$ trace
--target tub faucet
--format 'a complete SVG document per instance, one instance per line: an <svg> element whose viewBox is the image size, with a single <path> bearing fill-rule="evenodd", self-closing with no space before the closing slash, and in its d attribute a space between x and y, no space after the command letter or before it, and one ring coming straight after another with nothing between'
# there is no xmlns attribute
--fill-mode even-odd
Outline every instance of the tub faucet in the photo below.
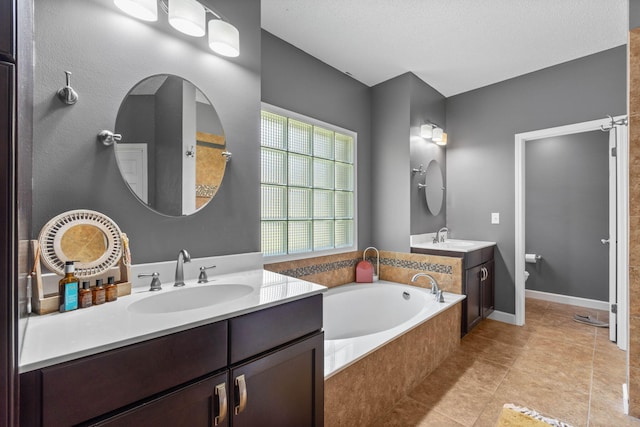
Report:
<svg viewBox="0 0 640 427"><path fill-rule="evenodd" d="M449 229L446 227L442 227L442 228L438 230L434 238L433 243L445 242L445 236L444 232L446 232L448 235Z"/></svg>
<svg viewBox="0 0 640 427"><path fill-rule="evenodd" d="M412 277L411 282L412 283L416 282L416 280L420 277L425 277L429 278L431 286L431 294L437 295L438 291L439 293L439 288L436 281L430 274L424 273L417 273Z"/></svg>
<svg viewBox="0 0 640 427"><path fill-rule="evenodd" d="M187 263L191 261L190 255L186 249L181 249L178 255L175 276L175 280L174 287L181 287L185 286L184 279L183 265L186 261Z"/></svg>

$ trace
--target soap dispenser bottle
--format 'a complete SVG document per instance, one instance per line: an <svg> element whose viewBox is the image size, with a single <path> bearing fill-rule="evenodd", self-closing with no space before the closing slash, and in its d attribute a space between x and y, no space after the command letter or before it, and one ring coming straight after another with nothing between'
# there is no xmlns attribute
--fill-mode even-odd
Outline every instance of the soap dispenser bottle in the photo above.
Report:
<svg viewBox="0 0 640 427"><path fill-rule="evenodd" d="M78 308L78 287L79 281L75 274L75 267L73 261L65 261L65 275L59 282L59 311L62 312L71 311Z"/></svg>

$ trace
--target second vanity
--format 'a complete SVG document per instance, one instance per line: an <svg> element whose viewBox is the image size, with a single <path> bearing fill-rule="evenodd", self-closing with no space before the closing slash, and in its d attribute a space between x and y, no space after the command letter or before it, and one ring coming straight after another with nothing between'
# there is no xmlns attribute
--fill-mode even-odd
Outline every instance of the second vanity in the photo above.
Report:
<svg viewBox="0 0 640 427"><path fill-rule="evenodd" d="M416 253L454 257L462 259L462 291L467 297L462 303L462 319L461 332L462 336L469 332L482 320L488 317L494 310L495 299L494 254L495 242L448 239L442 242L434 242L429 239L412 239L411 246L411 252Z"/></svg>
<svg viewBox="0 0 640 427"><path fill-rule="evenodd" d="M326 287L259 269L246 272L222 275L203 285L188 280L186 288L178 289L167 283L161 293L139 290L115 302L72 312L30 317L20 359L21 421L26 426L100 425L108 426L189 425L249 426L254 425L323 425L323 362L322 293ZM251 290L226 302L193 309L149 314L146 301L158 295L166 295L165 299L191 289L226 285L240 285Z"/></svg>

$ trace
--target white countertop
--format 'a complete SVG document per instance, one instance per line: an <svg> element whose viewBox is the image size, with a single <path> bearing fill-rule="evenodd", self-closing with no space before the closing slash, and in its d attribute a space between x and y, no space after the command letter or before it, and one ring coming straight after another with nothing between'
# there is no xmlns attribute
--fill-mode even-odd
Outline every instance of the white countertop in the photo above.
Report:
<svg viewBox="0 0 640 427"><path fill-rule="evenodd" d="M411 243L411 248L416 248L454 252L466 253L496 245L496 242L484 241L461 240L457 239L447 239L443 242L433 243L432 241L416 242Z"/></svg>
<svg viewBox="0 0 640 427"><path fill-rule="evenodd" d="M197 284L195 280L187 281L186 288L175 288L170 284L164 284L161 293L178 292L183 289L220 284L242 284L251 286L254 290L247 295L227 303L171 313L147 314L136 313L128 310L129 305L142 299L158 294L158 292L149 292L147 288L134 288L131 295L120 297L117 301L64 313L54 313L42 316L31 315L28 320L20 357L19 369L21 373L105 351L200 326L324 292L328 288L309 282L260 269L236 273L212 276L207 284Z"/></svg>

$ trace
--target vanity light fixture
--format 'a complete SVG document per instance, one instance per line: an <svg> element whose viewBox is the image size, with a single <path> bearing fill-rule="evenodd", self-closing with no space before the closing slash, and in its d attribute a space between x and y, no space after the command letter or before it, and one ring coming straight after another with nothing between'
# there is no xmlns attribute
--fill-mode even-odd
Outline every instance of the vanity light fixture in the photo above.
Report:
<svg viewBox="0 0 640 427"><path fill-rule="evenodd" d="M229 23L220 19L210 20L208 24L209 36L209 47L215 52L221 55L229 57L235 57L239 56L239 33L237 28Z"/></svg>
<svg viewBox="0 0 640 427"><path fill-rule="evenodd" d="M185 34L195 37L203 37L206 33L205 25L208 27L208 45L214 52L227 57L239 57L239 32L237 28L227 21L219 14L197 0L159 0L162 10L168 14L168 21L173 28ZM114 4L124 12L136 18L147 21L157 21L157 6L158 0L114 0ZM216 18L210 19L207 25L207 12Z"/></svg>
<svg viewBox="0 0 640 427"><path fill-rule="evenodd" d="M433 135L433 125L429 124L423 124L420 129L420 133L421 137L427 139L431 139Z"/></svg>
<svg viewBox="0 0 640 427"><path fill-rule="evenodd" d="M195 0L170 0L168 6L168 20L170 25L179 31L190 36L197 37L201 37L205 35L206 31L205 27L206 23L206 12L204 6Z"/></svg>
<svg viewBox="0 0 640 427"><path fill-rule="evenodd" d="M442 145L440 143L442 142L444 133L442 128L436 127L433 130L432 137L432 141L440 145Z"/></svg>
<svg viewBox="0 0 640 427"><path fill-rule="evenodd" d="M436 144L439 145L443 146L447 145L447 133L443 132L442 137L443 138L439 141L436 141Z"/></svg>
<svg viewBox="0 0 640 427"><path fill-rule="evenodd" d="M114 0L114 4L120 9L126 13L136 18L146 21L157 21L158 17L157 10L157 0Z"/></svg>

